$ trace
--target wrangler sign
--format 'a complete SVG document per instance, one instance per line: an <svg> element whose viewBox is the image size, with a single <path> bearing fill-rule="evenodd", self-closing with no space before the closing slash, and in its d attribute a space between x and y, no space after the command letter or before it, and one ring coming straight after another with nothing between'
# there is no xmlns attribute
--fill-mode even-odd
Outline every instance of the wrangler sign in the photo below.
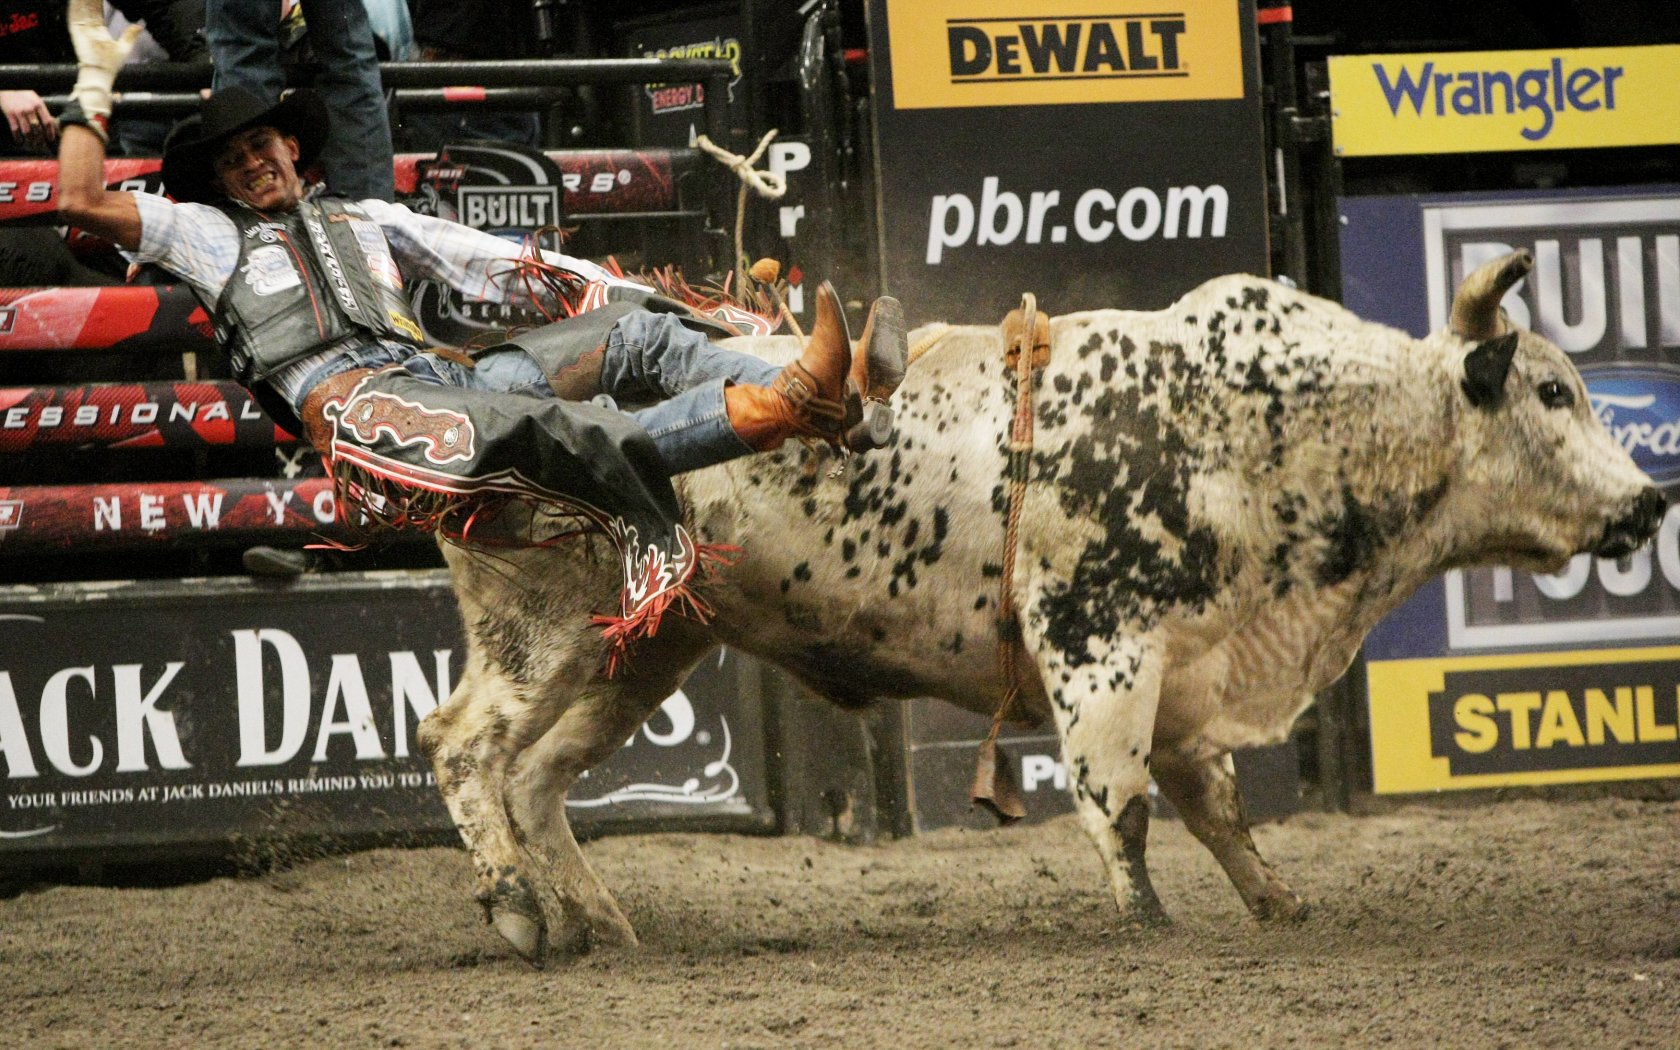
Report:
<svg viewBox="0 0 1680 1050"><path fill-rule="evenodd" d="M1191 0L1174 4L1049 2L1024 3L1019 0L893 0L887 6L892 41L895 108L948 108L1007 105L1043 105L1234 98L1243 96L1240 25L1237 0Z"/></svg>
<svg viewBox="0 0 1680 1050"><path fill-rule="evenodd" d="M1572 49L1568 50L1345 56L1329 59L1335 153L1341 156L1421 154L1651 145L1680 142L1680 127L1672 118L1676 82L1680 77L1680 46Z"/></svg>

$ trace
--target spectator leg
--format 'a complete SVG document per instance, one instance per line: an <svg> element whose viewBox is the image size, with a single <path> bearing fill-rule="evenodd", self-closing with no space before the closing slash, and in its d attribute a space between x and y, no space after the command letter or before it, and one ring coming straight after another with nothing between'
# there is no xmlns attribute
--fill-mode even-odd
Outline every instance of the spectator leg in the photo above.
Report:
<svg viewBox="0 0 1680 1050"><path fill-rule="evenodd" d="M392 141L372 30L362 0L304 0L303 7L312 49L320 68L315 82L332 112L331 132L322 156L328 188L353 199L375 198L388 201L394 198Z"/></svg>
<svg viewBox="0 0 1680 1050"><path fill-rule="evenodd" d="M279 60L279 6L271 0L208 0L206 10L206 31L214 66L212 91L219 91L236 84L245 86L268 98L277 98L285 83Z"/></svg>

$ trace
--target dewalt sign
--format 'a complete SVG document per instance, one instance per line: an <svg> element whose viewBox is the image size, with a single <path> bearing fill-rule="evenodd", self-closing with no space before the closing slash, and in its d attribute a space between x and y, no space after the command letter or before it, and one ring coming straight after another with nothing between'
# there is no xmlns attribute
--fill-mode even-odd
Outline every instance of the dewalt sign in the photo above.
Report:
<svg viewBox="0 0 1680 1050"><path fill-rule="evenodd" d="M1674 121L1675 86L1680 80L1680 45L1665 46L1529 51L1342 56L1329 59L1334 149L1338 156L1360 156L1589 148L1680 143L1680 122Z"/></svg>
<svg viewBox="0 0 1680 1050"><path fill-rule="evenodd" d="M1371 662L1368 669L1374 790L1379 794L1680 776L1680 647Z"/></svg>
<svg viewBox="0 0 1680 1050"><path fill-rule="evenodd" d="M1234 99L1244 96L1243 65L1238 0L1187 0L1169 4L1022 0L887 0L887 10L892 49L893 107L900 109Z"/></svg>

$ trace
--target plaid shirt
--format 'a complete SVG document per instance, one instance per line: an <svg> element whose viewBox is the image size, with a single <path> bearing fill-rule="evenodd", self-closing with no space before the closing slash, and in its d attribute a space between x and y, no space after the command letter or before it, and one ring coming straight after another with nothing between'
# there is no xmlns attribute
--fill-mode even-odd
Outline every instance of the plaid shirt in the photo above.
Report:
<svg viewBox="0 0 1680 1050"><path fill-rule="evenodd" d="M526 283L516 280L511 262L522 256L522 245L445 219L417 214L404 206L371 199L357 202L381 228L405 280L428 278L454 289L469 298L506 304L515 294L526 294ZM185 281L206 304L215 304L237 268L242 240L235 222L220 209L203 204L175 203L155 194L135 193L141 220L141 236L137 260L156 264ZM294 406L302 402L304 381L316 373L337 351L327 351L289 365L268 381ZM641 288L640 284L616 276L592 262L544 250L544 259L595 283ZM386 344L393 360L400 360L413 351L397 344Z"/></svg>

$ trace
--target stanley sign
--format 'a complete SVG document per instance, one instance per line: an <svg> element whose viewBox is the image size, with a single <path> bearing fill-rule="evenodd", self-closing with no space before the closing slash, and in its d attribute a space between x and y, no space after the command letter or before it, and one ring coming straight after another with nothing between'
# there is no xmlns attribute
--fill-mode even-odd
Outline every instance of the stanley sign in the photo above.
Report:
<svg viewBox="0 0 1680 1050"><path fill-rule="evenodd" d="M887 6L893 49L894 107L901 109L1229 99L1244 95L1237 0L1187 0L1176 4L1083 3L1060 0L891 0Z"/></svg>
<svg viewBox="0 0 1680 1050"><path fill-rule="evenodd" d="M1680 776L1680 647L1372 662L1369 666L1373 788L1378 794Z"/></svg>

